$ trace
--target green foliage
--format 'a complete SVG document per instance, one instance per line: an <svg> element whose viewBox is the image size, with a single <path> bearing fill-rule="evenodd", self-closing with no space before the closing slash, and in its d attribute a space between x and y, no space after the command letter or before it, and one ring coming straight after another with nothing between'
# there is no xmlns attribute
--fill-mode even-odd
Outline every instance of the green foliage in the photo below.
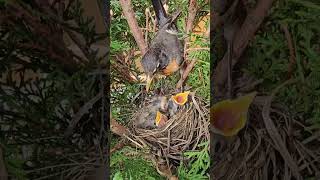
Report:
<svg viewBox="0 0 320 180"><path fill-rule="evenodd" d="M209 49L199 49L201 50L190 51L188 58L192 60L196 58L197 62L194 68L190 74L189 74L187 83L197 90L197 94L201 96L209 102L210 94L210 53ZM197 39L192 43L191 48L197 46L203 47L205 48L209 47L209 40L205 38L198 35L192 35Z"/></svg>
<svg viewBox="0 0 320 180"><path fill-rule="evenodd" d="M179 178L183 180L189 180L196 179L198 180L209 179L207 172L210 166L210 162L209 147L209 142L205 142L198 145L198 146L200 150L198 151L192 151L184 153L184 154L189 161L190 159L190 161L186 168L182 163L181 163L178 169Z"/></svg>
<svg viewBox="0 0 320 180"><path fill-rule="evenodd" d="M264 84L261 88L265 91L270 92L276 86L283 82L287 76L289 60L289 49L283 32L280 27L281 24L287 24L295 47L296 63L293 74L293 78L299 79L299 83L286 88L279 95L279 99L286 104L290 106L291 110L308 121L312 125L316 124L320 125L320 109L318 108L320 104L320 71L319 50L320 44L319 40L320 32L320 26L319 22L320 16L319 5L314 1L305 1L288 0L284 1L278 1L273 9L271 17L264 28L264 31L259 33L256 38L250 49L250 54L252 59L249 64L247 70L256 76L264 79Z"/></svg>
<svg viewBox="0 0 320 180"><path fill-rule="evenodd" d="M125 179L123 180L132 179L134 180L139 179L154 180L158 180L165 179L159 175L153 167L151 163L143 158L140 154L139 152L134 149L127 147L126 147L121 150L116 152L111 156L110 165L111 169L112 177L114 180L118 180ZM130 158L130 154L132 154L131 156Z"/></svg>
<svg viewBox="0 0 320 180"><path fill-rule="evenodd" d="M111 103L112 109L111 107L112 112L112 116L118 120L119 121L125 123L128 121L133 109L137 108L133 102L130 101L134 98L134 96L139 93L140 88L138 84L133 84L125 83L124 85L118 88L111 91Z"/></svg>
<svg viewBox="0 0 320 180"><path fill-rule="evenodd" d="M54 156L48 151L60 149L64 155L87 152L89 148L95 147L94 139L99 137L100 129L97 125L100 121L103 108L99 100L81 117L70 138L63 138L66 129L73 118L80 108L100 92L100 76L91 72L98 70L98 56L90 49L91 45L102 38L106 38L106 34L97 34L92 24L93 18L84 18L82 4L77 0L67 9L63 13L63 17L53 13L49 15L35 7L36 3L28 1L17 1L16 6L31 13L27 22L14 14L8 14L9 19L4 19L0 29L0 70L2 75L0 85L0 100L1 104L0 113L0 138L7 147L5 153L5 161L10 175L15 179L35 179L55 173L52 177L59 176L61 169L52 168L41 171L33 171L26 174L25 171L63 163L70 162L70 157L67 161L64 156ZM69 57L58 58L66 52L61 32L56 30L58 26L65 30L71 30L79 34L85 40L84 47L88 52L88 62L85 67L71 61L75 58L71 52ZM21 147L26 145L31 147L31 156L23 157ZM47 27L53 28L53 35L49 37L44 35ZM69 70L63 69L66 64L79 68ZM77 162L81 163L85 157L76 157ZM65 23L72 20L74 24ZM52 47L61 48L57 51ZM30 23L35 19L37 23ZM62 64L70 61L70 63Z"/></svg>
<svg viewBox="0 0 320 180"><path fill-rule="evenodd" d="M26 175L26 173L23 168L25 162L21 157L20 153L15 146L10 147L12 148L6 147L4 149L5 152L4 156L6 168L8 172L8 174L18 179L19 180L26 180L28 179Z"/></svg>

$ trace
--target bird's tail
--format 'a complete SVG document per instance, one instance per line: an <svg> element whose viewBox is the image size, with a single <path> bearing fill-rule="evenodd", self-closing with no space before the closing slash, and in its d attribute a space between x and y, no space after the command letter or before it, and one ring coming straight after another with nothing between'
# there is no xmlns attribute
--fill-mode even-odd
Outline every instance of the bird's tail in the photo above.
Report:
<svg viewBox="0 0 320 180"><path fill-rule="evenodd" d="M152 3L156 16L160 27L164 25L167 21L167 15L162 3L161 0L152 0Z"/></svg>

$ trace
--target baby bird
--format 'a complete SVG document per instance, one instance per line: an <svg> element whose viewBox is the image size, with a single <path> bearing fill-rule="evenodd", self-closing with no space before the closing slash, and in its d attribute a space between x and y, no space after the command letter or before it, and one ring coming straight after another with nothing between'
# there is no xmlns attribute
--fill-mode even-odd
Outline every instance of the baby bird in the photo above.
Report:
<svg viewBox="0 0 320 180"><path fill-rule="evenodd" d="M173 117L181 106L185 105L185 104L188 100L188 98L190 91L186 91L186 92L175 94L177 95L171 96L171 97L168 102L168 108L167 106L168 112L170 117Z"/></svg>
<svg viewBox="0 0 320 180"><path fill-rule="evenodd" d="M135 121L134 124L136 127L144 129L152 129L163 126L167 120L168 119L166 115L162 112L165 112L166 111L167 101L166 97L162 96L160 96L152 99L150 103L145 107L142 109L141 110L140 114Z"/></svg>

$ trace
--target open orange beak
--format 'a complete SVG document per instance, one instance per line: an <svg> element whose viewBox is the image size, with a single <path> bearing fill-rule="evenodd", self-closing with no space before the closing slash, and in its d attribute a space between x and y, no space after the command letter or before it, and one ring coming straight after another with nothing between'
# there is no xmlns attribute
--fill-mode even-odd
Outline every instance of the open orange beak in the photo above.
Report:
<svg viewBox="0 0 320 180"><path fill-rule="evenodd" d="M232 100L225 100L217 103L212 106L210 110L210 123L215 133L225 136L233 136L237 134L245 125L247 120L247 116L250 105L254 99L255 95L256 97L256 92L254 92L247 95L239 97L239 98Z"/></svg>
<svg viewBox="0 0 320 180"><path fill-rule="evenodd" d="M185 91L187 92L179 93L171 97L172 100L177 104L182 106L183 105L188 101L188 96L190 92L191 91Z"/></svg>
<svg viewBox="0 0 320 180"><path fill-rule="evenodd" d="M155 122L156 120L156 126L159 127L160 127L164 126L168 119L165 115L158 111L157 110L156 118Z"/></svg>

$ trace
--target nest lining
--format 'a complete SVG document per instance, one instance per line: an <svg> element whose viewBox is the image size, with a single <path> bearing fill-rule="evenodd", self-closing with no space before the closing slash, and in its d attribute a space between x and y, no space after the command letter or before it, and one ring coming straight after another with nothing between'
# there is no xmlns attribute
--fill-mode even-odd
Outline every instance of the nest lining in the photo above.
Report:
<svg viewBox="0 0 320 180"><path fill-rule="evenodd" d="M196 150L199 144L204 141L208 141L210 136L209 131L209 109L205 102L199 97L195 96L195 93L190 93L190 98L188 102L173 116L166 122L166 125L161 128L151 129L142 129L134 126L132 121L129 128L131 136L130 140L135 144L141 148L146 148L150 149L152 154L156 155L156 157L165 160L169 163L169 162L178 165L179 161L183 160L183 152L190 150ZM139 115L143 108L132 115L132 120L136 119Z"/></svg>

